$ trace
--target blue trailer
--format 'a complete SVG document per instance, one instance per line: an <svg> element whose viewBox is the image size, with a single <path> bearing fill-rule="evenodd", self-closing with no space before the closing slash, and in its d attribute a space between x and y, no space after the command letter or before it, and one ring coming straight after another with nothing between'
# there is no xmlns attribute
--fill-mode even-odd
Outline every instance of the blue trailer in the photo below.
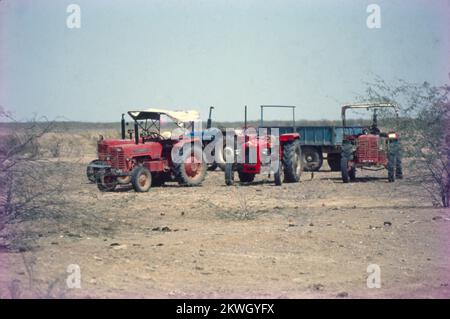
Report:
<svg viewBox="0 0 450 319"><path fill-rule="evenodd" d="M300 142L302 150L302 158L304 170L311 171L316 171L320 169L323 163L324 155L332 171L340 171L340 155L344 132L344 127L340 126L295 126L295 130L293 126L271 126L271 128L278 128L280 134L296 132L300 133ZM362 133L363 128L359 126L345 128L346 135L351 134L357 135ZM259 126L265 128L267 126Z"/></svg>
<svg viewBox="0 0 450 319"><path fill-rule="evenodd" d="M340 171L341 147L345 129L345 135L355 135L362 134L363 127L359 126L348 127L338 126L299 126L295 125L295 106L261 105L261 119L260 128L277 128L281 134L296 132L300 133L300 142L302 150L302 158L304 170L311 171L316 171L320 169L323 163L324 155L332 171ZM263 112L266 107L283 107L292 108L293 122L293 126L264 126Z"/></svg>

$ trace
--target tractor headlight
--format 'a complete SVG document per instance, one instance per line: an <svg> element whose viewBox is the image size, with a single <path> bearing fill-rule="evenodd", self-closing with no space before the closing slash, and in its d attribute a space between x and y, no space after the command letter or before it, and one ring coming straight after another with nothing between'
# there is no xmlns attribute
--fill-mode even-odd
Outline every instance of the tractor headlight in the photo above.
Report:
<svg viewBox="0 0 450 319"><path fill-rule="evenodd" d="M389 133L388 136L389 139L397 139L398 137L397 133Z"/></svg>

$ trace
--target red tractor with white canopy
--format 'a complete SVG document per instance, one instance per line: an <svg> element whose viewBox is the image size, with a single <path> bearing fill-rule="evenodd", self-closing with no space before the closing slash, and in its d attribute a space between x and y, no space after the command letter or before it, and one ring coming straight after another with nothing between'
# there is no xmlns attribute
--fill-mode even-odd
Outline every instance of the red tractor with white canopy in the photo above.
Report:
<svg viewBox="0 0 450 319"><path fill-rule="evenodd" d="M134 120L134 130L125 131L126 124L123 113L121 124L121 139L105 139L101 138L98 142L98 158L90 163L87 168L87 176L91 181L96 182L100 191L112 191L120 184L131 184L136 192L147 192L151 186L158 186L163 184L167 181L177 181L180 185L189 186L199 185L205 178L207 166L204 160L201 140L188 134L195 121L201 120L197 111L177 111L158 109L149 109L141 111L129 111L128 115ZM161 128L161 115L173 120L173 128L163 132Z"/></svg>

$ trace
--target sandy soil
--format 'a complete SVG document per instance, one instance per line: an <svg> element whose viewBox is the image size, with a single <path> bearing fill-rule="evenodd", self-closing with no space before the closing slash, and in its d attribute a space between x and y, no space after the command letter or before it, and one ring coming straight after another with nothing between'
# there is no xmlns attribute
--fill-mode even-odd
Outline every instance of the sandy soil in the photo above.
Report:
<svg viewBox="0 0 450 319"><path fill-rule="evenodd" d="M171 183L142 194L126 189L112 193L100 193L95 185L87 182L84 173L86 159L77 163L65 163L72 177L67 180L65 194L67 205L59 219L44 218L26 221L7 227L16 231L20 240L15 244L16 250L0 250L0 297L60 297L75 298L133 297L158 298L230 297L295 298L450 297L450 247L449 242L450 214L448 210L433 208L420 186L410 186L405 180L391 184L384 178L385 172L358 172L360 179L357 183L342 184L339 173L326 171L316 172L311 180L311 173L303 173L301 182L277 187L269 180L259 179L251 185L225 186L223 172L209 172L202 187L186 188ZM66 284L68 264L79 265L81 272L81 288L69 289ZM366 282L369 264L378 264L381 270L381 288L368 289ZM9 238L3 234L3 242Z"/></svg>

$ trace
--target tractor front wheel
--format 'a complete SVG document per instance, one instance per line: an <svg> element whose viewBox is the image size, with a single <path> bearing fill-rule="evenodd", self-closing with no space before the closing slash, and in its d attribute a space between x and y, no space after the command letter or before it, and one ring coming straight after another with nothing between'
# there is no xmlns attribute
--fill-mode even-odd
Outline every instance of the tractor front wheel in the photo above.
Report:
<svg viewBox="0 0 450 319"><path fill-rule="evenodd" d="M274 174L275 185L280 186L282 185L284 178L284 172L283 165L281 161L280 160L278 164L278 168L277 170Z"/></svg>
<svg viewBox="0 0 450 319"><path fill-rule="evenodd" d="M152 184L152 175L150 171L146 168L143 166L138 166L133 170L132 175L131 182L133 187L136 192L148 192Z"/></svg>
<svg viewBox="0 0 450 319"><path fill-rule="evenodd" d="M302 170L301 149L299 141L295 141L284 144L283 149L283 156L282 161L284 168L284 181L289 183L298 182L300 181L301 174Z"/></svg>
<svg viewBox="0 0 450 319"><path fill-rule="evenodd" d="M185 186L195 186L201 184L205 178L207 169L207 165L203 157L203 152L201 148L193 146L193 148L181 155L180 159L181 159L180 163L173 163L173 168L175 176L179 184Z"/></svg>
<svg viewBox="0 0 450 319"><path fill-rule="evenodd" d="M225 166L224 170L225 174L225 182L227 186L230 186L234 184L234 177L233 164L231 163L226 163Z"/></svg>
<svg viewBox="0 0 450 319"><path fill-rule="evenodd" d="M351 165L349 168L349 164L350 160L348 158L344 157L342 157L341 160L341 171L343 183L348 183L350 179L350 181L354 181L356 178L356 169L354 165Z"/></svg>

